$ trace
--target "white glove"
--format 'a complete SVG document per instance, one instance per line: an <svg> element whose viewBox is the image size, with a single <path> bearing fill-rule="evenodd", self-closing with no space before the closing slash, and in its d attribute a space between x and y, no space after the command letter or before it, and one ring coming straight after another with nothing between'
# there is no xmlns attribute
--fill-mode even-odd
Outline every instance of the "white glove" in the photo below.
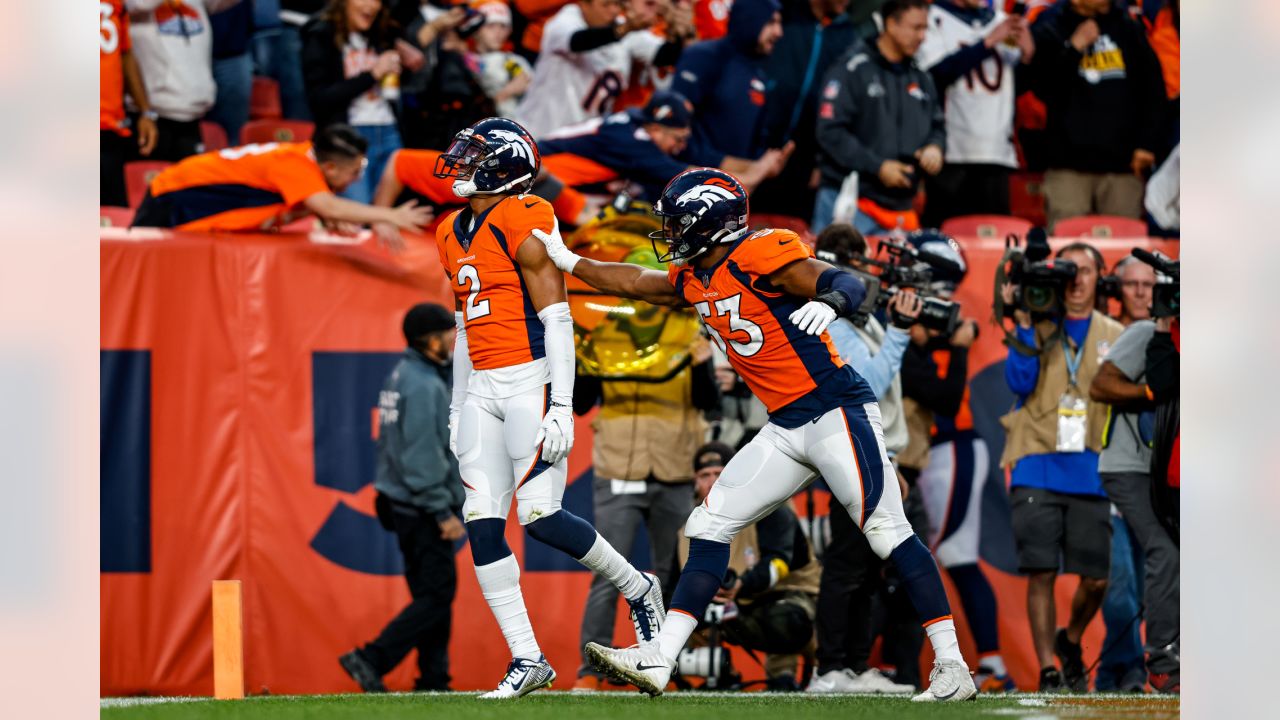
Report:
<svg viewBox="0 0 1280 720"><path fill-rule="evenodd" d="M449 431L449 448L456 458L458 454L457 444L458 438L458 431L460 412L451 411L449 415L448 425Z"/></svg>
<svg viewBox="0 0 1280 720"><path fill-rule="evenodd" d="M566 273L571 273L581 257L570 251L564 243L560 233L557 220L555 219L551 233L547 233L539 229L533 229L532 234L545 245L550 258L557 268Z"/></svg>
<svg viewBox="0 0 1280 720"><path fill-rule="evenodd" d="M572 447L574 439L574 427L571 407L553 404L545 415L535 439L535 447L542 445L542 459L553 465L567 457Z"/></svg>
<svg viewBox="0 0 1280 720"><path fill-rule="evenodd" d="M799 309L791 314L789 319L797 328L810 335L820 335L837 316L835 309L826 303L815 300L811 300Z"/></svg>

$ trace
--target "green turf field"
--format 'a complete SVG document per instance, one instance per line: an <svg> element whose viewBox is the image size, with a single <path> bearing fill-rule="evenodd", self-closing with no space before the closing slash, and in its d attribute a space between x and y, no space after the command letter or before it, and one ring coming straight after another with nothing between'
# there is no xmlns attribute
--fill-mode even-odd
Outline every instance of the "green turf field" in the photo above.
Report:
<svg viewBox="0 0 1280 720"><path fill-rule="evenodd" d="M973 702L939 705L912 704L905 698L747 694L671 693L656 699L624 693L577 694L541 692L517 701L495 702L478 701L473 694L415 694L254 697L243 701L200 700L167 702L144 699L104 700L101 713L103 720L212 720L228 718L255 720L397 720L415 718L552 720L600 718L610 720L785 720L798 717L849 720L877 718L908 720L915 718L1022 718L1033 720L1056 718L1178 718L1179 706L1177 698L1118 695L1062 696L1019 695L1004 697L987 696Z"/></svg>

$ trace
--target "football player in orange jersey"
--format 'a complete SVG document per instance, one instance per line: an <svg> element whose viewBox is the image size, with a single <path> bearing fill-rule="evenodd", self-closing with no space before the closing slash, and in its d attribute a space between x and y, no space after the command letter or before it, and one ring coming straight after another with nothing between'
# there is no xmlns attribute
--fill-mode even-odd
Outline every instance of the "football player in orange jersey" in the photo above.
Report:
<svg viewBox="0 0 1280 720"><path fill-rule="evenodd" d="M533 234L558 232L550 203L527 192L537 176L541 160L534 140L522 126L503 118L488 118L460 132L437 161L436 176L453 179L453 191L468 204L445 217L436 230L437 248L456 297L453 401L450 408L451 447L458 458L465 494L463 514L479 584L514 656L500 685L482 698L515 698L551 684L556 675L540 650L529 621L519 583L519 567L503 536L513 496L517 502L518 518L533 538L568 554L613 583L629 603L639 644L653 642L665 616L658 578L635 569L586 522L561 507L573 434L572 399L575 370L575 347L564 278Z"/></svg>
<svg viewBox="0 0 1280 720"><path fill-rule="evenodd" d="M557 231L534 230L556 266L606 293L660 304L693 306L735 369L770 411L770 422L731 460L703 503L689 517L684 532L690 540L689 556L672 597L671 610L655 643L622 650L587 644L586 655L600 671L633 684L650 695L662 694L682 648L719 587L728 563L730 542L741 529L769 513L822 474L835 497L862 530L876 555L893 561L926 628L936 656L929 689L913 698L917 701L964 700L977 692L959 648L948 602L936 564L905 518L895 472L885 450L878 405L867 383L836 354L825 328L838 316L852 316L867 294L859 279L815 258L795 232L773 229L749 232L747 192L733 176L715 169L700 168L684 172L669 183L653 208L662 221L661 238L671 249L659 259L673 263L666 274L632 265L583 259L566 248Z"/></svg>

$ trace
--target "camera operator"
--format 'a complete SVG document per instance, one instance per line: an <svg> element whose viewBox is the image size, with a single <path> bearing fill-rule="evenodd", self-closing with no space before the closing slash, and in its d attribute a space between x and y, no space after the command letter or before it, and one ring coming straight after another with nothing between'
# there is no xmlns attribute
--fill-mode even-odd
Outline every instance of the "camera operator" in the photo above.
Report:
<svg viewBox="0 0 1280 720"><path fill-rule="evenodd" d="M996 596L978 563L983 489L988 477L990 460L986 444L974 429L968 394L968 352L977 335L977 322L965 318L950 336L919 325L911 327L911 341L902 363L902 384L912 452L908 452L903 472L918 490L928 520L927 543L957 589L981 659L974 679L981 692L1007 692L1015 689L999 649ZM947 267L934 267L929 290L936 296L948 300L967 272L967 263L956 240L937 231L927 230L910 234L907 239L925 258L945 258Z"/></svg>
<svg viewBox="0 0 1280 720"><path fill-rule="evenodd" d="M1089 400L1088 390L1104 357L1121 332L1121 326L1095 309L1098 279L1105 268L1099 251L1086 243L1072 243L1059 250L1054 263L1061 271L1074 262L1074 275L1060 295L1062 315L1033 317L1021 304L1014 309L1017 342L1011 343L1005 368L1006 383L1017 397L1016 409L1001 420L1008 434L1000 466L1011 469L1011 509L1020 567L1028 576L1028 616L1040 669L1040 691L1088 689L1080 642L1084 629L1099 609L1106 590L1111 548L1110 508L1098 474L1098 459L1109 406ZM1059 567L1081 578L1072 601L1069 625L1055 632L1054 584ZM1020 294L1029 295L1030 288L1001 285L1001 300L1010 308ZM1061 672L1055 664L1055 654L1062 663Z"/></svg>
<svg viewBox="0 0 1280 720"><path fill-rule="evenodd" d="M768 515L743 529L731 543L729 570L708 614L711 619L705 638L711 639L706 648L688 648L682 652L679 667L686 676L695 674L720 678L725 674L718 658L725 656L713 640L717 637L728 643L767 654L764 664L769 690L799 691L795 673L799 654L813 652L814 622L820 568L790 504L784 502ZM701 504L734 452L725 444L713 442L703 446L694 454L695 502ZM687 559L689 544L682 534L680 550L682 564Z"/></svg>
<svg viewBox="0 0 1280 720"><path fill-rule="evenodd" d="M1152 450L1157 402L1177 395L1177 370L1169 355L1173 319L1166 317L1132 323L1118 338L1089 387L1091 399L1112 404L1105 444L1098 466L1106 493L1123 515L1143 553L1147 667L1150 683L1159 692L1177 692L1180 673L1179 650L1179 592L1180 558L1177 542L1163 525L1152 499ZM1154 376L1148 377L1148 357L1155 351ZM1133 257L1130 266L1151 267Z"/></svg>
<svg viewBox="0 0 1280 720"><path fill-rule="evenodd" d="M880 587L883 564L846 512L829 514L831 539L825 550L817 609L818 644L817 653L818 668L806 690L816 693L911 693L915 686L895 683L867 663L872 645L872 597ZM872 315L861 328L843 317L827 327L839 355L868 381L877 399L882 415L886 450L891 458L906 448L908 435L902 408L902 388L899 371L909 339L908 331L921 311L921 300L912 292L899 292L887 303L891 324L887 329ZM818 236L815 249L821 258L838 265L865 270L866 240L858 230L844 222L827 226Z"/></svg>

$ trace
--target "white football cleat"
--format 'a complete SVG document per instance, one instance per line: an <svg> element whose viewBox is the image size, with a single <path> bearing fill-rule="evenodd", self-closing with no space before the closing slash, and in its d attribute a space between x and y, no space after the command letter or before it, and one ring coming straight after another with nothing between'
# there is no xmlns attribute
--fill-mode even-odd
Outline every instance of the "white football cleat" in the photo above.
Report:
<svg viewBox="0 0 1280 720"><path fill-rule="evenodd" d="M854 675L851 685L853 689L849 692L860 693L889 694L910 694L915 692L916 688L912 685L895 683L881 672L878 668L872 667L860 674Z"/></svg>
<svg viewBox="0 0 1280 720"><path fill-rule="evenodd" d="M944 658L935 660L933 669L930 674L930 684L928 689L912 698L912 702L949 702L976 699L977 689L966 665L961 661Z"/></svg>
<svg viewBox="0 0 1280 720"><path fill-rule="evenodd" d="M479 699L512 699L521 697L541 688L549 687L556 678L556 674L543 655L537 661L520 658L513 659L507 669L506 674L495 690L479 695Z"/></svg>
<svg viewBox="0 0 1280 720"><path fill-rule="evenodd" d="M669 682L675 663L666 659L656 644L620 649L611 648L588 642L584 649L587 659L596 669L617 680L629 683L651 696L661 695Z"/></svg>
<svg viewBox="0 0 1280 720"><path fill-rule="evenodd" d="M856 691L852 687L856 676L852 671L845 669L830 671L821 675L814 674L805 690L806 693L821 694L851 693Z"/></svg>
<svg viewBox="0 0 1280 720"><path fill-rule="evenodd" d="M665 611L659 579L651 573L643 573L650 583L649 590L640 599L633 601L628 601L630 608L630 615L635 629L637 644L643 646L656 641L663 622L665 618Z"/></svg>

